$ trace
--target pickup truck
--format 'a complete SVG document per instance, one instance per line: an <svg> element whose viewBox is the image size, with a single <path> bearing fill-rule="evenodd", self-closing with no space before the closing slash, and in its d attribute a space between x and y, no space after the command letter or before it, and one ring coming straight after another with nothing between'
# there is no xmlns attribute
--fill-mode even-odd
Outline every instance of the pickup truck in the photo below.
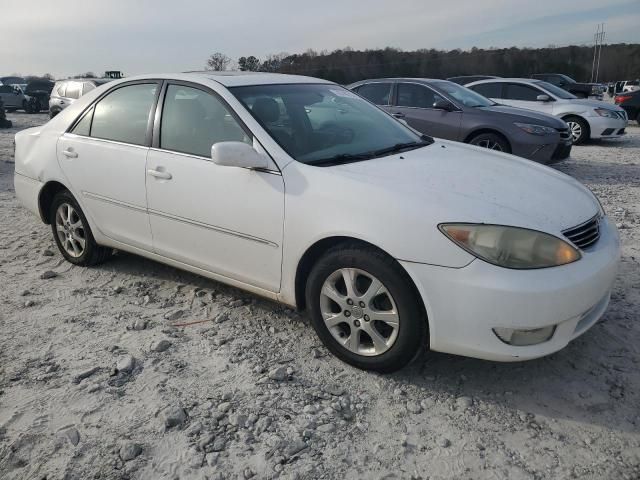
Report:
<svg viewBox="0 0 640 480"><path fill-rule="evenodd" d="M602 100L605 89L603 85L595 83L581 83L576 81L564 74L535 74L530 77L532 78L542 80L557 86L573 94L579 98L584 98L595 97L600 100Z"/></svg>

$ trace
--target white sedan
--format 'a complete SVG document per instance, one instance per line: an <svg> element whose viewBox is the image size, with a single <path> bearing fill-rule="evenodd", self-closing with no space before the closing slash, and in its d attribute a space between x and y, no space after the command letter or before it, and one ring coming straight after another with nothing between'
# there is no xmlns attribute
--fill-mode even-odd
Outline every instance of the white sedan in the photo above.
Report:
<svg viewBox="0 0 640 480"><path fill-rule="evenodd" d="M422 136L357 95L331 82L305 77L270 74L228 74L214 72L136 77L104 85L87 94L46 124L16 134L15 191L22 203L47 223L64 258L75 265L88 266L104 261L115 248L136 253L309 311L314 329L330 351L346 362L366 370L391 371L408 364L425 344L432 350L501 361L531 359L555 352L591 327L606 310L619 258L618 233L591 192L575 180L551 169L513 156Z"/></svg>

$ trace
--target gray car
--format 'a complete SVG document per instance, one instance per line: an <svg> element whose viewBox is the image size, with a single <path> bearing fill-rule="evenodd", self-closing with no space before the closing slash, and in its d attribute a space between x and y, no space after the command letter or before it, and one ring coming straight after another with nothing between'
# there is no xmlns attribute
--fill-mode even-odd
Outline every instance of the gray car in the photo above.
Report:
<svg viewBox="0 0 640 480"><path fill-rule="evenodd" d="M87 79L77 78L56 82L51 93L49 101L49 107L50 117L52 118L83 95L99 86L112 80L110 79Z"/></svg>
<svg viewBox="0 0 640 480"><path fill-rule="evenodd" d="M347 87L383 108L418 131L435 137L462 142L506 152L546 164L568 158L572 143L567 123L550 115L498 104L458 84L446 80L426 79L396 78L360 81Z"/></svg>

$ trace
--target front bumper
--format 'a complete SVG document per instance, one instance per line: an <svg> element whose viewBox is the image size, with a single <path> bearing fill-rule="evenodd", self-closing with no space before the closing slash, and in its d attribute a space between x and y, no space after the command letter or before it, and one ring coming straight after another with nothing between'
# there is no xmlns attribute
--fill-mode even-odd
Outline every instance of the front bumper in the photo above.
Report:
<svg viewBox="0 0 640 480"><path fill-rule="evenodd" d="M550 164L568 158L570 154L572 143L570 138L562 139L559 135L543 136L536 136L527 134L512 136L512 154L543 164Z"/></svg>
<svg viewBox="0 0 640 480"><path fill-rule="evenodd" d="M619 259L619 239L617 231L607 218L601 221L601 236L597 243L582 253L582 259L566 266L534 270L515 270L498 267L477 259L460 269L405 262L401 262L416 284L424 300L429 320L431 350L496 361L516 361L536 358L556 352L590 328L606 310ZM495 327L530 329L546 327L556 325L555 333L550 340L536 345L517 347L503 343L491 330Z"/></svg>
<svg viewBox="0 0 640 480"><path fill-rule="evenodd" d="M596 116L586 118L590 126L590 139L611 138L617 138L623 136L625 133L625 129L628 124L628 120L625 118L612 118Z"/></svg>

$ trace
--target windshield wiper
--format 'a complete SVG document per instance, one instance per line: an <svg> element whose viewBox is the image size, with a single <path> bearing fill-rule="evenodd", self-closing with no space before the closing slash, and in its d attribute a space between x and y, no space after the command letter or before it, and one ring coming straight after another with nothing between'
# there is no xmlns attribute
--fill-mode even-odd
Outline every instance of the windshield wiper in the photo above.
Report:
<svg viewBox="0 0 640 480"><path fill-rule="evenodd" d="M399 143L387 148L377 150L373 152L374 157L386 155L414 149L429 145L433 143L433 141L430 137L426 137L420 142L413 142Z"/></svg>
<svg viewBox="0 0 640 480"><path fill-rule="evenodd" d="M337 165L354 162L366 160L373 158L375 154L367 152L362 154L339 154L332 157L325 158L311 161L306 163L313 165L325 165L323 166Z"/></svg>

